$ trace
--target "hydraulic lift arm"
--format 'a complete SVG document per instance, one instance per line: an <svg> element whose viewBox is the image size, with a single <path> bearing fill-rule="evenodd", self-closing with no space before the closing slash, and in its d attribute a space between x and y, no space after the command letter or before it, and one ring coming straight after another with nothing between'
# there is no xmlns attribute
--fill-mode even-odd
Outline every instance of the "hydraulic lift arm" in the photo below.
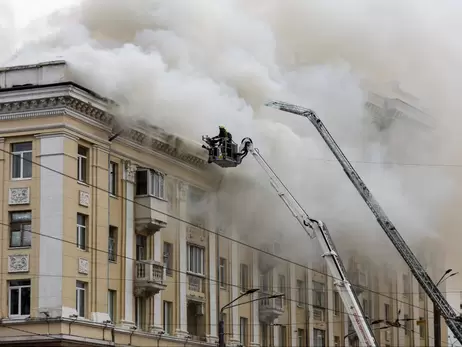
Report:
<svg viewBox="0 0 462 347"><path fill-rule="evenodd" d="M356 295L352 289L346 275L346 270L341 259L338 254L329 232L326 226L322 221L311 219L306 212L261 155L258 149L253 147L253 141L249 138L243 138L239 152L229 158L215 157L213 147L204 147L209 150L210 154L209 163L215 163L222 167L234 167L240 164L243 158L250 153L269 177L271 185L310 238L316 238L320 244L324 258L334 279L334 283L344 304L345 310L349 317L352 323L359 340L360 346L375 347L379 346L375 339L369 324L365 317ZM204 135L203 140L210 146L210 138ZM224 163L224 161L229 161L229 163Z"/></svg>
<svg viewBox="0 0 462 347"><path fill-rule="evenodd" d="M462 343L462 323L459 317L455 311L449 304L406 243L390 220L344 154L322 122L316 115L314 111L300 106L278 101L272 101L265 104L267 106L305 117L311 122L332 152L344 170L344 171L372 212L380 225L392 243L401 255L409 267L411 271L420 285L436 306L445 320L447 325L451 330L459 342Z"/></svg>

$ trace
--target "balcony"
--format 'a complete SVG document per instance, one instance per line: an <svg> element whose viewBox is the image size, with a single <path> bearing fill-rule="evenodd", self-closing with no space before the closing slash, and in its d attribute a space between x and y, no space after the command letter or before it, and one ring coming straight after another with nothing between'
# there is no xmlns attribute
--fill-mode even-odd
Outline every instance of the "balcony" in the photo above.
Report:
<svg viewBox="0 0 462 347"><path fill-rule="evenodd" d="M188 296L191 298L202 299L200 300L205 299L205 280L204 276L199 275L190 273L187 274L188 286Z"/></svg>
<svg viewBox="0 0 462 347"><path fill-rule="evenodd" d="M166 288L166 285L164 281L164 267L161 263L151 260L136 261L135 268L135 279L134 292L135 296L140 297L150 297L158 293Z"/></svg>
<svg viewBox="0 0 462 347"><path fill-rule="evenodd" d="M350 281L352 285L352 288L358 296L360 294L367 288L368 283L367 282L367 276L365 272L359 271L353 271L348 274L348 276Z"/></svg>
<svg viewBox="0 0 462 347"><path fill-rule="evenodd" d="M168 205L168 201L152 196L139 196L135 198L135 223L136 231L139 232L145 231L148 236L153 234L159 231L167 226L167 216L166 216Z"/></svg>
<svg viewBox="0 0 462 347"><path fill-rule="evenodd" d="M275 295L277 293L260 292L259 309L259 313L260 321L268 324L272 322L284 313L283 297L279 297L268 299L264 298L271 295Z"/></svg>
<svg viewBox="0 0 462 347"><path fill-rule="evenodd" d="M281 248L279 243L266 243L261 245L261 250L265 252L259 252L259 266L261 273L265 273L269 271L278 265L280 259L278 259L272 255L277 256L281 254Z"/></svg>

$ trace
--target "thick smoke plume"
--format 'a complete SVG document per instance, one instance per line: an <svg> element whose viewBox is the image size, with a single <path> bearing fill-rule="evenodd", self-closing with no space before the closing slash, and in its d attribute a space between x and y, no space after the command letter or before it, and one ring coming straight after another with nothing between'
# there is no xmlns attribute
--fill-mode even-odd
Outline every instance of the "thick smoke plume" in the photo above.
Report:
<svg viewBox="0 0 462 347"><path fill-rule="evenodd" d="M34 36L8 61L8 65L66 58L72 68L77 81L120 103L125 118L146 120L170 132L198 141L203 134L215 135L218 125L225 124L237 141L248 135L313 218L322 219L327 223L341 253L359 251L377 260L396 259L396 253L338 164L307 120L263 107L264 100L274 98L301 104L316 111L405 238L417 249L428 255L437 238L442 236L454 244L460 243L452 229L460 218L453 210L453 180L461 169L440 164L458 164L456 140L460 125L459 71L462 63L459 41L462 7L455 1L379 1L297 0L195 0L87 0L74 8L56 13L37 25ZM252 244L276 240L282 242L284 255L306 262L316 251L316 243L308 239L270 187L266 177L250 157L240 168L227 170L219 192L222 225L232 221ZM377 118L365 107L370 90L394 99L390 81L398 81L400 88L420 99L418 106L432 116L429 127L405 119Z"/></svg>

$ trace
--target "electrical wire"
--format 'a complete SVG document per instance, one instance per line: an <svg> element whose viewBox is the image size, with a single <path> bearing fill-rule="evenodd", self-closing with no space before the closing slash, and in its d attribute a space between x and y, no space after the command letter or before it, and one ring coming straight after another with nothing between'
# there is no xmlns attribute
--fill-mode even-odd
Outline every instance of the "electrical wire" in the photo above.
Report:
<svg viewBox="0 0 462 347"><path fill-rule="evenodd" d="M114 196L121 199L132 203L161 214L185 224L189 225L217 236L259 252L273 257L279 260L292 264L319 274L324 275L335 280L338 279L331 275L307 266L258 248L254 246L248 245L241 241L203 227L182 219L178 217L140 203L132 199L127 198L117 194L112 194ZM24 160L47 170L78 182L80 182L77 178L54 169L37 162L30 159L22 158ZM365 291L386 297L392 300L398 300L394 298L368 288L364 288L360 286L349 283L353 288L355 287ZM86 186L99 190L108 194L111 194L109 190L97 186L89 183L85 183ZM0 148L0 152L4 152L10 156L15 156L12 152ZM405 301L397 301L408 305ZM120 159L124 159L115 155L113 155ZM418 306L412 305L412 306L421 308Z"/></svg>

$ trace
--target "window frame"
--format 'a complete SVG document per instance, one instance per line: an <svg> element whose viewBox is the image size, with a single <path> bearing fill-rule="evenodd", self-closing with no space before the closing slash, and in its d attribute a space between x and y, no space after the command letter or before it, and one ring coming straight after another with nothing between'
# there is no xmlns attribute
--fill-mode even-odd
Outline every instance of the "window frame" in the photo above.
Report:
<svg viewBox="0 0 462 347"><path fill-rule="evenodd" d="M163 246L164 264L165 272L166 276L173 277L174 259L174 247L173 243L168 242L164 240Z"/></svg>
<svg viewBox="0 0 462 347"><path fill-rule="evenodd" d="M334 292L333 298L334 304L334 314L335 316L339 316L340 314L341 308L340 310L341 305L340 303L341 299L340 294L336 289Z"/></svg>
<svg viewBox="0 0 462 347"><path fill-rule="evenodd" d="M248 333L247 334L248 326L248 319L245 317L240 317L239 324L239 339L240 343L244 346L246 345Z"/></svg>
<svg viewBox="0 0 462 347"><path fill-rule="evenodd" d="M115 323L117 311L116 303L117 305L117 291L112 289L108 289L108 314L110 318L112 323Z"/></svg>
<svg viewBox="0 0 462 347"><path fill-rule="evenodd" d="M33 146L33 142L31 141L24 141L22 142L12 143L11 146L11 154L12 152L11 161L11 179L16 181L23 180L27 180L32 179L32 160ZM30 160L29 165L30 163L30 177L25 177L24 174L24 154L27 154L25 153L30 153L30 159L26 159L26 160ZM20 176L18 177L14 177L14 169L15 157L16 157L19 156L20 164ZM30 150L14 150L14 146L17 145L21 145L24 144L30 144Z"/></svg>
<svg viewBox="0 0 462 347"><path fill-rule="evenodd" d="M8 280L8 317L12 319L22 319L30 317L31 305L31 279L20 279L16 280ZM29 314L22 314L21 310L22 302L22 289L29 289ZM11 314L12 304L11 298L12 296L12 290L18 290L18 307L17 307L19 314ZM14 285L10 284L14 282L24 282L24 284ZM28 282L28 284L25 283Z"/></svg>
<svg viewBox="0 0 462 347"><path fill-rule="evenodd" d="M318 281L312 281L312 285L313 289L312 291L313 295L313 306L318 307L316 308L321 308L325 309L326 307L326 284ZM320 303L317 302L320 301Z"/></svg>
<svg viewBox="0 0 462 347"><path fill-rule="evenodd" d="M78 145L77 156L77 178L78 182L87 184L88 182L88 164L89 152L89 148L82 145ZM85 152L81 155L81 150Z"/></svg>
<svg viewBox="0 0 462 347"><path fill-rule="evenodd" d="M165 200L165 176L166 175L157 170L153 169L142 168L144 169L138 169L135 176L136 178L135 196L141 197L144 196L148 196L163 200ZM142 183L147 185L141 192L139 188L139 179L138 175L142 173L146 174L146 181Z"/></svg>
<svg viewBox="0 0 462 347"><path fill-rule="evenodd" d="M278 277L278 283L279 291L284 294L281 299L284 306L286 305L286 300L287 296L286 293L287 289L286 282L286 276L283 274L279 274Z"/></svg>
<svg viewBox="0 0 462 347"><path fill-rule="evenodd" d="M109 194L112 196L117 196L118 192L118 163L111 161L110 160L109 169Z"/></svg>
<svg viewBox="0 0 462 347"><path fill-rule="evenodd" d="M223 257L220 257L219 260L219 284L221 289L226 289L227 281L227 259Z"/></svg>
<svg viewBox="0 0 462 347"><path fill-rule="evenodd" d="M77 248L83 251L87 251L87 245L88 235L87 231L88 227L88 216L84 214L80 213L77 213L76 229L77 231L76 244ZM84 220L84 224L79 224L79 216L82 216ZM82 231L84 236L84 242L83 247L82 249L81 241Z"/></svg>
<svg viewBox="0 0 462 347"><path fill-rule="evenodd" d="M109 226L108 235L108 261L113 263L117 263L117 251L118 245L117 241L118 237L118 228L114 226L110 225L112 226Z"/></svg>
<svg viewBox="0 0 462 347"><path fill-rule="evenodd" d="M173 302L165 300L163 300L163 321L162 323L164 332L170 335L173 333Z"/></svg>
<svg viewBox="0 0 462 347"><path fill-rule="evenodd" d="M187 243L187 271L188 273L200 276L206 276L205 265L205 248L197 245ZM197 254L192 254L191 251L192 251ZM191 264L191 259L193 261Z"/></svg>
<svg viewBox="0 0 462 347"><path fill-rule="evenodd" d="M302 299L303 295L303 281L301 280L296 280L296 303L298 307L302 307L303 303Z"/></svg>
<svg viewBox="0 0 462 347"><path fill-rule="evenodd" d="M9 211L9 234L10 238L9 243L9 248L31 248L32 244L32 210L25 210L23 211ZM29 214L30 217L29 220L23 220L13 221L13 216L17 214ZM13 245L13 233L20 231L20 246ZM24 244L25 237L24 236L28 231L30 235L30 244ZM19 225L19 230L15 230L14 226ZM29 225L29 231L23 227Z"/></svg>
<svg viewBox="0 0 462 347"><path fill-rule="evenodd" d="M86 294L87 288L87 283L82 281L77 280L76 283L76 309L78 317L85 318L86 314L87 304L87 298ZM81 313L81 308L82 301L80 300L83 300L83 316Z"/></svg>
<svg viewBox="0 0 462 347"><path fill-rule="evenodd" d="M240 282L239 284L240 290L242 293L246 292L249 288L249 277L250 273L249 272L249 268L248 264L242 263L240 265L240 275L239 273L240 278Z"/></svg>

